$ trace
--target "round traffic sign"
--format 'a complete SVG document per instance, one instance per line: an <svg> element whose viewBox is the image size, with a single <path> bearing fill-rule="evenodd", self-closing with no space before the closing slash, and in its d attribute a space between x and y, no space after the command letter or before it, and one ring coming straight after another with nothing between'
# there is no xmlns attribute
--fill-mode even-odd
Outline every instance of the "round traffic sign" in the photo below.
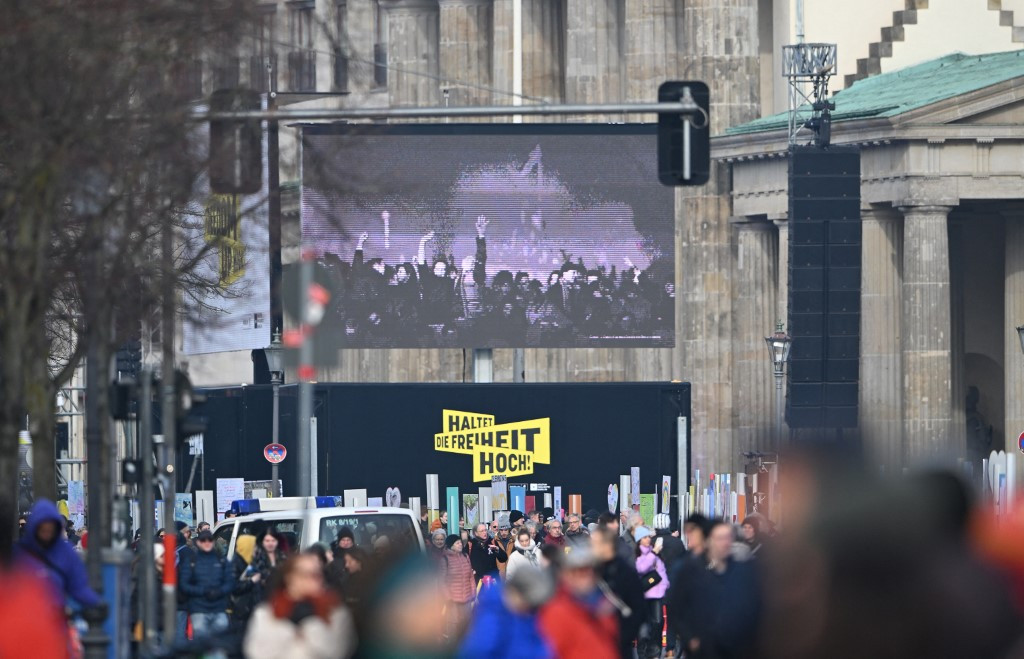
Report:
<svg viewBox="0 0 1024 659"><path fill-rule="evenodd" d="M268 462L275 464L282 462L285 458L287 454L287 450L283 445L276 443L270 443L264 449L264 455Z"/></svg>
<svg viewBox="0 0 1024 659"><path fill-rule="evenodd" d="M1024 453L1024 432L1023 432L1019 435L1018 442L1019 448L1022 453Z"/></svg>

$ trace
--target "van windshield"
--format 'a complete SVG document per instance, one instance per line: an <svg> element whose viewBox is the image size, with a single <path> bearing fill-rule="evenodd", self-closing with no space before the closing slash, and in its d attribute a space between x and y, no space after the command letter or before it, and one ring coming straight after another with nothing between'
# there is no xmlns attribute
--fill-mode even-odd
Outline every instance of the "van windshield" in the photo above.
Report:
<svg viewBox="0 0 1024 659"><path fill-rule="evenodd" d="M321 542L333 544L337 541L339 532L346 528L351 531L355 545L368 550L379 549L382 544L387 544L390 549L418 549L418 531L412 519L404 515L367 513L355 515L341 515L325 517L321 520L319 538Z"/></svg>

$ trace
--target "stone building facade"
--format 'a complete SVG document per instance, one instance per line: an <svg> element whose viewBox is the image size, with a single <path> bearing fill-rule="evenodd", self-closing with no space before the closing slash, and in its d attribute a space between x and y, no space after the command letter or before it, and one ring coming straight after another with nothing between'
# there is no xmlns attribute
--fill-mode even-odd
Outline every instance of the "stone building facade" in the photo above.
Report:
<svg viewBox="0 0 1024 659"><path fill-rule="evenodd" d="M304 79L279 66L276 80L281 102L298 108L486 104L509 104L520 71L523 103L637 102L654 100L659 83L669 79L698 79L711 85L713 135L776 110L784 83L778 75L778 49L794 40L793 0L294 0L263 3L267 21L257 35L293 67L313 66ZM743 190L742 177L780 167L777 144L758 154L747 148L748 135L721 140L711 180L705 187L676 191L676 346L671 349L527 349L527 381L637 381L684 380L693 383L693 466L708 471L735 471L743 466L742 452L772 447L774 383L763 339L786 313L786 228L779 188ZM961 423L945 412L959 392L932 392L930 376L903 381L903 373L929 373L962 364L925 341L905 352L900 336L946 323L954 310L946 304L923 304L929 314L904 325L893 290L932 292L933 266L941 270L942 253L931 251L905 269L897 259L890 269L865 268L865 316L875 320L863 343L864 390L877 399L862 404L876 413L866 420L880 448L902 458L905 446L918 446L945 424ZM337 366L321 368L319 381L416 382L462 381L472 379L472 355L460 350L352 350L343 352ZM936 236L959 204L930 190L948 190L943 180L925 176L900 197L866 207L864 238L896 250L909 230L913 236ZM250 379L248 355L190 357L194 381L233 385ZM281 181L298 178L299 148L295 131L281 127ZM944 149L925 138L905 147L904 161L917 167ZM297 199L285 204L285 261L295 258ZM494 380L512 380L512 350L494 350ZM860 49L870 50L860 35L877 32L861 18L848 22ZM901 1L895 11L914 11L922 17L929 0ZM922 426L907 423L904 400L919 407ZM807 0L809 29L815 25L813 12L835 2ZM969 16L981 22L1000 14L981 6ZM892 147L878 148L871 157L882 163L895 156ZM515 7L521 12L521 48L516 48ZM315 30L303 32L304 12L311 12ZM808 30L808 40L835 40ZM874 189L892 189L884 174ZM896 231L904 208L911 220ZM988 150L994 167L1001 147ZM893 370L897 352L904 371ZM620 118L586 117L578 120L600 121ZM945 249L960 249L957 241L946 242ZM907 432L907 445L892 438Z"/></svg>

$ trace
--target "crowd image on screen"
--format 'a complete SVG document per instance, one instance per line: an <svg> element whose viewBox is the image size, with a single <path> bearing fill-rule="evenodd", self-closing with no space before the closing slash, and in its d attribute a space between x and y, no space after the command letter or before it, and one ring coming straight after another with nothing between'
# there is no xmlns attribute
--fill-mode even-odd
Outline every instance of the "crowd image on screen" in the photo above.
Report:
<svg viewBox="0 0 1024 659"><path fill-rule="evenodd" d="M592 263L563 249L553 260L555 264L542 280L526 271L516 269L511 258L489 267L487 231L490 221L482 214L476 219L475 253L463 255L434 253L428 260L434 232L423 234L414 260L387 262L381 258L366 258L364 247L377 238L364 231L358 240L350 260L335 254L325 254L322 261L328 273L335 296L325 322L343 330L343 343L372 347L389 347L394 345L447 346L485 345L495 347L558 345L603 345L670 336L674 322L674 283L668 277L655 275L653 266L642 270L628 261L621 266Z"/></svg>

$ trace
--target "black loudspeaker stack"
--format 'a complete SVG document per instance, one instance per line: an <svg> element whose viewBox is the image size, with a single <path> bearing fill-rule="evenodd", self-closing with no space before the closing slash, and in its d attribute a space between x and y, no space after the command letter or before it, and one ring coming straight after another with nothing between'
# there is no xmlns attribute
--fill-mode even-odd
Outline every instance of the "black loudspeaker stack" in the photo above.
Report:
<svg viewBox="0 0 1024 659"><path fill-rule="evenodd" d="M860 155L858 149L847 147L796 147L789 151L789 333L793 340L788 368L787 424L794 429L828 429L857 427L858 413L862 233L860 218Z"/></svg>

